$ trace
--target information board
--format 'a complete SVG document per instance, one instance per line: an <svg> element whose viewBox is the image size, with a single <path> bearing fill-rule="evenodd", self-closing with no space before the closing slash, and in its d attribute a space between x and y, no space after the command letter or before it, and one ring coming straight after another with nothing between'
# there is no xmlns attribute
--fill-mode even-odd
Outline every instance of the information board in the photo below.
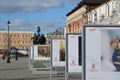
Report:
<svg viewBox="0 0 120 80"><path fill-rule="evenodd" d="M66 47L65 43L65 39L52 39L51 42L51 61L52 67L65 67L65 51Z"/></svg>
<svg viewBox="0 0 120 80"><path fill-rule="evenodd" d="M112 26L106 25L89 25L87 26L83 26L83 57L84 58L83 61L84 65L83 63L83 75L84 73L83 77L84 79L82 80L120 80L120 76L119 78L120 72L120 26L118 25L110 25Z"/></svg>
<svg viewBox="0 0 120 80"><path fill-rule="evenodd" d="M50 45L35 45L34 48L34 60L50 60Z"/></svg>
<svg viewBox="0 0 120 80"><path fill-rule="evenodd" d="M80 34L76 34L68 33L70 34L66 34L66 64L67 70L66 68L68 74L69 73L81 73L82 71L82 58L81 60L82 56L82 36Z"/></svg>
<svg viewBox="0 0 120 80"><path fill-rule="evenodd" d="M31 61L33 58L33 47L34 49L33 45L31 46L30 47L29 53L30 55L29 54Z"/></svg>

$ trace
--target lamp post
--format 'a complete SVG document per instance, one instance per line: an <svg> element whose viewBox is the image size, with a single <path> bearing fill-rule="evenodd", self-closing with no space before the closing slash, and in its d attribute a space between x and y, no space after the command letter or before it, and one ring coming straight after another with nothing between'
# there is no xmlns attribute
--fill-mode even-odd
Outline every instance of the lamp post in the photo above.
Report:
<svg viewBox="0 0 120 80"><path fill-rule="evenodd" d="M7 53L7 63L10 63L10 51L9 53L10 48L10 44L9 35L9 31L10 21L7 22L8 30L8 40Z"/></svg>

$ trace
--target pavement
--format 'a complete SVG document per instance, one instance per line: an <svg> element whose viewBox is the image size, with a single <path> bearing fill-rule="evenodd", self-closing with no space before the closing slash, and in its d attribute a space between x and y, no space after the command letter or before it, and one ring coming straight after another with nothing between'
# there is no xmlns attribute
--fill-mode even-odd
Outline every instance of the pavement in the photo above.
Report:
<svg viewBox="0 0 120 80"><path fill-rule="evenodd" d="M17 60L16 62L14 58L12 58L10 63L5 63L7 62L1 59L0 60L0 80L65 80L65 74L60 75L62 74L57 75L59 74L55 75L45 74L32 74L32 73L29 69L28 65L28 61L29 61L27 57L18 57L18 62ZM81 80L79 79L72 79L75 80ZM72 80L71 78L70 80Z"/></svg>
<svg viewBox="0 0 120 80"><path fill-rule="evenodd" d="M31 73L33 72L29 71L28 66L28 58L22 57L24 58L18 58L18 61L16 61L13 59L12 58L10 63L6 63L6 61L2 61L4 60L0 59L0 80L48 80L51 78L49 76L51 75L45 75L33 74Z"/></svg>

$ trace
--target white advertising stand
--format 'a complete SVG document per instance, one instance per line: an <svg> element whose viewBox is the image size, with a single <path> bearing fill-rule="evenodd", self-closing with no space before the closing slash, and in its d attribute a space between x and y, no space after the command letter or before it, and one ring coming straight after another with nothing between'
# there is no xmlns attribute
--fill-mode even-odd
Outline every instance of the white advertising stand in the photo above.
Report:
<svg viewBox="0 0 120 80"><path fill-rule="evenodd" d="M66 46L64 37L63 39L59 38L60 39L51 39L51 73L54 71L57 71L58 74L61 73L62 75L62 76L66 76L64 75L65 73L65 54L66 56L65 52ZM52 80L52 77L55 77L51 74L50 77L51 75L51 80ZM61 76L61 75L54 75L57 76ZM62 73L63 73L64 74L62 74Z"/></svg>
<svg viewBox="0 0 120 80"><path fill-rule="evenodd" d="M77 34L73 33L69 33L67 34L66 35L66 79L69 80L70 79L71 80L72 78L76 78L75 77L80 79L82 74L82 60L81 62L82 54L82 36L81 35L76 33Z"/></svg>
<svg viewBox="0 0 120 80"><path fill-rule="evenodd" d="M83 27L83 58L83 80L120 80L120 25L88 25Z"/></svg>
<svg viewBox="0 0 120 80"><path fill-rule="evenodd" d="M29 50L28 61L28 66L30 71L34 70L33 69L33 46L30 46Z"/></svg>
<svg viewBox="0 0 120 80"><path fill-rule="evenodd" d="M34 63L33 64L34 66L38 66L38 67L33 67L33 71L32 72L33 74L50 74L50 45L34 45L34 48L33 48L33 60L34 60ZM39 66L38 65L39 65Z"/></svg>

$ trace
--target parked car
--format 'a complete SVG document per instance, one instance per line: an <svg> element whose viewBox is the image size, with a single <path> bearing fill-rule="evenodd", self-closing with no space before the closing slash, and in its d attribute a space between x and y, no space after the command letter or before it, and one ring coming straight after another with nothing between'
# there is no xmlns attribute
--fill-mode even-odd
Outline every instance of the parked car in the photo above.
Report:
<svg viewBox="0 0 120 80"><path fill-rule="evenodd" d="M19 50L17 51L19 54L28 55L28 52L25 50Z"/></svg>

